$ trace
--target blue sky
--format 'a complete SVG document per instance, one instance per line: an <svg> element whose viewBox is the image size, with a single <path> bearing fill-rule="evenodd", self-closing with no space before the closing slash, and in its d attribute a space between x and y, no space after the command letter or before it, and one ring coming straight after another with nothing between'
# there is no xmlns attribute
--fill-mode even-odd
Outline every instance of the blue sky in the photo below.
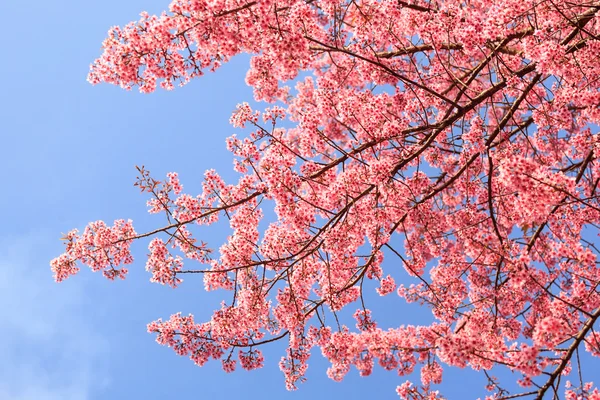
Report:
<svg viewBox="0 0 600 400"><path fill-rule="evenodd" d="M2 325L0 341L0 400L45 400L234 398L263 399L397 398L394 389L406 379L376 368L372 377L360 378L354 369L341 384L325 377L327 365L317 351L311 359L307 382L296 392L287 392L277 364L284 348L277 344L266 350L266 367L260 371L225 374L216 361L201 369L154 342L154 336L146 333L146 323L176 312L193 313L202 321L219 305L219 294L204 292L201 278L190 278L177 290L150 283L144 267L147 242L135 246L136 260L126 281L110 282L84 268L78 276L55 285L47 262L62 252L61 233L96 220L133 219L138 233L163 225L162 217L147 215L144 196L132 185L136 176L135 165L144 165L160 180L168 172L177 170L187 191L199 190L202 174L207 168L215 168L227 177L231 170L231 155L226 151L224 139L236 131L227 123L235 104L252 99L252 92L243 82L249 58L239 57L216 72L174 91L143 95L106 85L92 87L85 80L90 62L100 54L100 45L110 25L121 25L137 18L140 11L158 13L167 7L168 0L107 0L95 2L57 0L52 2L2 1L0 33L2 91L0 97L1 138L0 157L1 184L0 209L4 211L3 227L0 231L0 297ZM474 398L475 388L480 396L483 380L472 371L448 371L443 387L449 399ZM384 325L417 322L429 311L402 306L398 299L376 303L390 319ZM227 234L226 228L209 233L216 248Z"/></svg>

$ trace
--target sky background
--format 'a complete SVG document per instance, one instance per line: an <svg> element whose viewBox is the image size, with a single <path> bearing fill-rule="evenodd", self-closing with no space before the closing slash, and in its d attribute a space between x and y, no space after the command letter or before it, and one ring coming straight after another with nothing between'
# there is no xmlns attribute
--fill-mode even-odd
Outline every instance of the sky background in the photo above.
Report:
<svg viewBox="0 0 600 400"><path fill-rule="evenodd" d="M146 333L146 323L178 312L195 314L198 320L206 320L219 305L220 293L204 293L201 277L189 277L178 290L149 283L149 275L144 269L147 241L134 244L135 262L126 281L111 282L85 268L76 276L60 284L54 283L48 262L62 252L61 233L76 228L82 230L89 221L131 218L138 233L163 225L163 216L147 214L146 197L133 187L136 165L145 165L158 180L171 171L178 171L186 192L198 193L204 170L215 167L224 177L231 177L231 156L225 148L225 137L237 132L227 122L237 103L252 100L251 90L243 83L249 58L239 57L219 70L172 92L159 91L149 96L107 85L93 87L85 81L89 65L101 53L101 44L109 27L137 19L140 12L158 13L168 6L168 0L38 1L1 1L0 48L0 75L3 81L0 97L0 139L0 209L4 212L0 234L0 360L0 400L184 399L199 398L224 399L237 398L260 399L396 399L395 388L406 379L376 367L372 376L361 379L353 369L341 384L326 378L327 364L318 351L313 352L306 381L297 392L287 392L277 364L283 352L283 343L265 348L266 364L262 371L225 373L217 361L200 368L171 350L156 344L154 336ZM474 398L483 394L483 378L471 371L448 370L442 388L449 399ZM379 320L384 327L426 320L428 311L402 305L401 301L390 296L374 303L389 319ZM229 232L222 228L210 231L211 243L217 248Z"/></svg>

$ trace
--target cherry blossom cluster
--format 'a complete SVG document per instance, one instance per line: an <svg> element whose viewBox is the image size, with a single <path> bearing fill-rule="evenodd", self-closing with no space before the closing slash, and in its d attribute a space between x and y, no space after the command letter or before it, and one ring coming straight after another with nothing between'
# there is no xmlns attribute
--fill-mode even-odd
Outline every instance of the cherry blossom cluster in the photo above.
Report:
<svg viewBox="0 0 600 400"><path fill-rule="evenodd" d="M152 273L151 281L163 284L167 284L175 289L181 282L183 280L177 277L177 272L182 270L183 264L181 257L174 257L170 255L164 242L159 238L155 238L150 242L149 247L150 253L146 265L146 270Z"/></svg>
<svg viewBox="0 0 600 400"><path fill-rule="evenodd" d="M396 388L401 399L438 399L445 368L508 369L525 391L509 396L542 398L562 390L569 399L593 399L599 396L592 383L564 386L560 377L582 372L574 359L581 351L599 357L600 281L598 238L600 222L600 173L598 127L600 120L600 3L592 0L557 2L530 0L469 1L285 0L173 0L167 12L155 17L144 12L138 21L110 30L101 55L91 66L89 82L106 82L147 92L182 85L244 52L251 55L245 82L254 89L254 100L273 103L266 107L240 103L229 118L233 127L244 131L225 140L240 179L228 184L214 169L205 172L201 194L185 193L177 173L169 173L164 181L155 180L142 166L136 185L149 196L149 212L164 215L166 225L137 236L129 222L117 221L111 229L101 221L90 224L82 236L75 231L66 234L66 252L50 263L58 282L78 272L80 262L112 278L125 276L131 241L151 237L147 265L152 281L177 287L184 273L203 274L205 289L230 293L208 322L199 323L178 314L147 326L160 342L202 366L210 359L220 359L224 370L260 368L266 362L259 348L277 341L287 344L279 364L289 390L304 381L310 355L319 350L329 361L328 377L341 381L353 367L366 377L379 367L404 376L419 371L420 382L407 381ZM368 307L373 296L397 296L430 312L434 322L413 327L399 316L386 331L379 327L390 323ZM221 222L230 228L230 236L211 250L195 229ZM489 400L508 396L504 383L488 375ZM343 310L355 310L352 321Z"/></svg>
<svg viewBox="0 0 600 400"><path fill-rule="evenodd" d="M567 381L565 385L566 389L565 392L565 400L600 400L600 391L596 388L593 387L594 383L592 382L588 382L582 383L581 387L575 388L570 381Z"/></svg>
<svg viewBox="0 0 600 400"><path fill-rule="evenodd" d="M130 246L136 233L132 225L132 221L116 220L111 228L102 221L91 222L85 229L82 235L78 235L78 230L72 230L63 238L66 242L66 252L51 261L51 266L55 280L59 282L78 272L79 268L75 266L76 262L80 262L88 266L94 271L102 271L104 276L111 280L118 278L124 279L128 271L125 267L118 268L119 266L133 263L133 258L130 251Z"/></svg>

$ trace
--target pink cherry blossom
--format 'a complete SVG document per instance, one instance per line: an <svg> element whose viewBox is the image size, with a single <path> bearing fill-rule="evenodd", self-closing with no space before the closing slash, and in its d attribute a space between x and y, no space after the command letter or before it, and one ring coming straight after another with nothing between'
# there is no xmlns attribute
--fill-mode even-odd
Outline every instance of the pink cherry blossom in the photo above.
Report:
<svg viewBox="0 0 600 400"><path fill-rule="evenodd" d="M378 367L406 376L419 371L418 378L400 384L395 391L401 399L442 399L444 372L448 367L471 368L487 378L488 399L527 397L541 399L562 392L567 399L598 399L600 394L591 382L563 386L561 376L578 375L585 366L579 353L600 356L600 273L597 240L600 226L598 128L600 121L600 5L597 1L469 0L423 1L173 0L165 13L157 16L142 13L138 21L110 29L100 57L92 64L88 79L92 84L106 82L150 93L159 87L169 90L213 71L241 52L252 55L245 82L253 88L254 100L277 104L238 104L229 121L242 132L225 139L240 180L228 183L214 170L205 171L201 193L186 193L176 172L158 181L142 166L135 185L148 196L149 213L162 215L166 221L155 229L138 235L130 223L119 219L111 228L101 221L90 223L81 236L75 229L65 236L66 251L50 263L57 282L77 273L82 263L110 278L124 278L133 259L129 249L132 242L149 240L147 266L151 281L177 287L184 276L203 275L205 290L220 290L224 299L208 321L200 322L180 314L147 325L158 341L201 367L211 359L220 360L225 371L260 368L267 362L260 349L271 342L283 342L279 364L288 390L305 381L309 356L319 351L331 364L326 375L339 382L354 367L365 377ZM371 305L378 296L420 304L433 322L417 326L409 325L403 314L379 315ZM211 225L221 222L231 228L226 243L209 243ZM491 369L506 369L523 391L507 394L506 382L491 375Z"/></svg>

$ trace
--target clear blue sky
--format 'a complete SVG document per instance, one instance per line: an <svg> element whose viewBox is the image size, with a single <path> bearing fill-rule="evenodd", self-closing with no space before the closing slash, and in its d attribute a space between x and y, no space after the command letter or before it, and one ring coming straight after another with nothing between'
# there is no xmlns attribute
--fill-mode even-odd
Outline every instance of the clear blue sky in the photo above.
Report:
<svg viewBox="0 0 600 400"><path fill-rule="evenodd" d="M48 262L63 251L60 232L83 227L90 221L132 218L139 233L163 224L161 217L146 214L145 199L132 185L136 174L134 165L145 165L159 180L169 171L179 171L184 186L191 191L199 189L203 171L214 167L226 176L231 170L231 159L223 140L235 131L227 122L236 104L253 97L243 81L249 58L240 57L216 72L174 91L143 95L106 85L92 87L85 80L90 62L100 54L100 45L110 25L121 25L137 18L140 11L157 13L166 8L169 0L37 1L3 1L0 6L3 22L0 26L0 75L3 81L0 97L1 139L0 156L2 228L0 232L0 317L0 400L185 399L197 398L296 399L396 399L395 387L406 379L376 368L372 377L360 378L354 369L341 384L326 378L327 364L317 351L311 359L307 382L296 392L287 392L277 364L284 348L277 343L267 350L266 367L260 371L225 374L217 361L201 368L154 342L154 336L146 333L146 323L179 311L196 314L199 320L208 318L219 302L218 295L204 293L201 278L188 278L181 288L176 290L149 283L149 276L144 270L146 242L135 246L136 261L127 280L112 283L86 269L60 285L53 282ZM474 398L482 394L483 378L470 371L448 372L443 387L450 399ZM389 318L385 325L416 322L422 317L413 309L402 309L398 300L377 303ZM211 232L211 238L224 238L228 231Z"/></svg>

